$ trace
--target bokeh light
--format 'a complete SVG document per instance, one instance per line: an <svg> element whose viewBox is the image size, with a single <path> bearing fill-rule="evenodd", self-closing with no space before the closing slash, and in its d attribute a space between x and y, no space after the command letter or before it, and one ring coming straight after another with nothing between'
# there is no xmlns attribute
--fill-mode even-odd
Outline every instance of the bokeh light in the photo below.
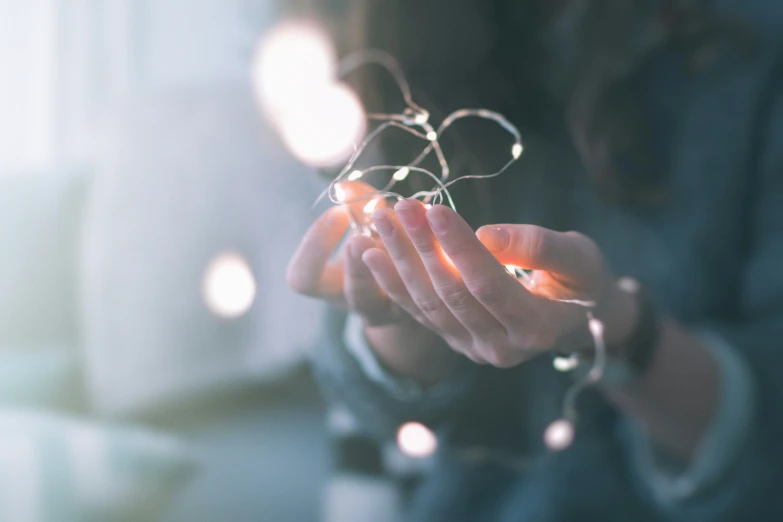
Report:
<svg viewBox="0 0 783 522"><path fill-rule="evenodd" d="M354 150L354 146L363 139L366 128L366 121L363 107L357 95L344 84L331 84L302 97L296 105L285 110L280 120L280 133L286 145L293 155L306 164L317 167L331 167L348 160Z"/></svg>
<svg viewBox="0 0 783 522"><path fill-rule="evenodd" d="M248 263L240 254L229 252L217 256L208 266L204 276L203 285L203 295L206 305L215 315L226 318L237 318L247 313L255 300L257 288L255 279Z"/></svg>
<svg viewBox="0 0 783 522"><path fill-rule="evenodd" d="M422 424L414 422L409 422L400 427L397 434L397 440L398 446L402 453L408 457L420 459L430 457L436 452L438 444L437 438L431 430Z"/></svg>
<svg viewBox="0 0 783 522"><path fill-rule="evenodd" d="M289 20L278 25L267 34L259 43L253 65L253 78L258 99L264 110L274 123L288 108L297 106L303 98L333 82L337 59L335 50L327 34L316 25L305 21Z"/></svg>
<svg viewBox="0 0 783 522"><path fill-rule="evenodd" d="M544 441L547 447L553 451L561 451L569 447L572 443L574 439L574 428L572 423L566 419L558 419L550 424L547 428L544 434Z"/></svg>

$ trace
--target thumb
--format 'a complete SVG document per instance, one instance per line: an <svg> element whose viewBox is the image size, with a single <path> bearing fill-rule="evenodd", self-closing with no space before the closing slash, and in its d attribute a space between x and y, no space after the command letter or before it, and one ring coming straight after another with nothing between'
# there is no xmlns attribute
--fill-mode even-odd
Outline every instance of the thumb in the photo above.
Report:
<svg viewBox="0 0 783 522"><path fill-rule="evenodd" d="M574 232L559 232L532 225L492 225L480 228L477 232L478 238L493 255L503 264L513 264L525 269L540 270L562 274L571 279L581 280L590 277L599 267L600 252L592 240L581 234Z"/></svg>

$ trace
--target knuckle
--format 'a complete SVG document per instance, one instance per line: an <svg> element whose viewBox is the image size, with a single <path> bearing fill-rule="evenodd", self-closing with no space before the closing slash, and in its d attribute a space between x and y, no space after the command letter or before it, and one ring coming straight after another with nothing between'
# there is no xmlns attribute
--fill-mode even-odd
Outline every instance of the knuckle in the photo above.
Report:
<svg viewBox="0 0 783 522"><path fill-rule="evenodd" d="M426 256L433 256L436 252L436 248L434 242L425 239L421 239L417 238L417 239L412 240L414 247L421 255Z"/></svg>
<svg viewBox="0 0 783 522"><path fill-rule="evenodd" d="M470 288L470 293L479 301L485 304L492 305L499 304L502 299L502 289L495 283L487 281L481 281L474 283L467 283Z"/></svg>
<svg viewBox="0 0 783 522"><path fill-rule="evenodd" d="M473 298L469 291L464 286L458 285L444 285L437 288L437 293L446 304L452 309L459 310L463 310L468 308Z"/></svg>
<svg viewBox="0 0 783 522"><path fill-rule="evenodd" d="M432 314L437 312L441 309L443 305L441 300L435 297L431 296L416 296L414 299L414 303L423 314L427 315Z"/></svg>
<svg viewBox="0 0 783 522"><path fill-rule="evenodd" d="M526 229L521 238L522 245L522 250L533 259L542 259L546 257L549 246L547 238L547 234L543 228L532 226Z"/></svg>

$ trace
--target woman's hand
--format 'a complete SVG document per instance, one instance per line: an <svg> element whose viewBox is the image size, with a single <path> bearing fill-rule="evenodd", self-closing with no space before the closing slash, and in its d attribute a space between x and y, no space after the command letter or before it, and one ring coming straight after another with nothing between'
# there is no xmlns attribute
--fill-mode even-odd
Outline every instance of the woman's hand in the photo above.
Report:
<svg viewBox="0 0 783 522"><path fill-rule="evenodd" d="M436 206L428 210L419 202L407 200L397 204L394 210L380 209L373 214L373 219L386 250L371 248L364 252L362 258L387 296L420 323L443 337L452 348L478 363L487 363L500 367L511 367L547 350L573 351L590 345L584 306L557 300L595 301L597 314L606 314L614 336L624 336L632 326L619 308L625 305L597 246L589 238L577 233L560 233L530 225L499 225L484 227L475 234L466 222L448 207ZM514 279L504 268L505 263L533 270L535 285L527 288Z"/></svg>
<svg viewBox="0 0 783 522"><path fill-rule="evenodd" d="M378 284L362 258L367 250L377 250L383 254L382 244L367 236L353 235L346 240L341 251L332 256L350 225L350 212L361 212L368 200L360 197L376 190L370 186L359 182L343 184L348 201L357 200L352 205L332 207L314 223L303 238L288 267L287 280L292 289L299 293L328 301L363 317L366 326L365 333L371 346L388 369L426 384L434 384L449 375L458 366L460 357L449 349L437 334L413 320L411 316L398 306ZM399 277L393 269L384 273L387 280L399 281ZM404 289L395 294L407 303L412 300Z"/></svg>
<svg viewBox="0 0 783 522"><path fill-rule="evenodd" d="M373 276L361 258L366 249L382 247L372 238L356 234L346 239L341 250L334 255L351 222L351 212L359 212L369 200L361 197L376 191L372 186L360 182L343 184L349 205L331 207L308 230L288 265L287 280L290 287L298 293L325 300L361 315L371 325L388 325L399 321L404 317L401 312L377 284Z"/></svg>

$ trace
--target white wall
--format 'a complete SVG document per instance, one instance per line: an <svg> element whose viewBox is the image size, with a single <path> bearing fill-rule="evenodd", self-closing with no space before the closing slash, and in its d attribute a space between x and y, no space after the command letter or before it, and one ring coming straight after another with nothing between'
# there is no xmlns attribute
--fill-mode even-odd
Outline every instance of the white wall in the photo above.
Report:
<svg viewBox="0 0 783 522"><path fill-rule="evenodd" d="M0 85L0 173L23 169L49 166L54 159L56 78L56 0L0 0Z"/></svg>

